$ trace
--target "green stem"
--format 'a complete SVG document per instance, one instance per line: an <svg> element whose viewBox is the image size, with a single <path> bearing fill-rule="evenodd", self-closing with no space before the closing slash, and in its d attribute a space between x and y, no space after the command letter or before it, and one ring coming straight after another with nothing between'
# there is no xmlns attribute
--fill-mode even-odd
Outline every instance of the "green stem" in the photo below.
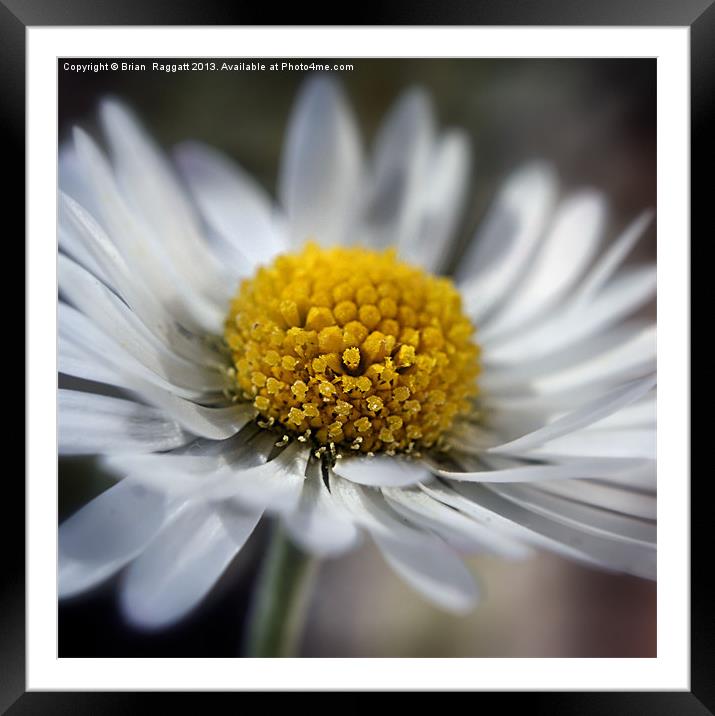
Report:
<svg viewBox="0 0 715 716"><path fill-rule="evenodd" d="M308 600L309 585L316 570L316 561L293 544L281 526L276 523L270 545L259 575L253 598L247 633L245 655L251 657L280 657L293 656L299 638Z"/></svg>

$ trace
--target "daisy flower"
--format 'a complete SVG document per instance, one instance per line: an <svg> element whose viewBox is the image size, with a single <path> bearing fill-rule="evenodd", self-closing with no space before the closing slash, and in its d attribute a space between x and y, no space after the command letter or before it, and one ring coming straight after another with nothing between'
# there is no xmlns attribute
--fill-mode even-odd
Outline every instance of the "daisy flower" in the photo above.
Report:
<svg viewBox="0 0 715 716"><path fill-rule="evenodd" d="M284 543L272 551L280 564L308 554L335 558L370 537L398 575L436 604L461 614L479 600L475 581L460 555L479 552L520 559L541 548L593 566L655 579L655 326L640 310L655 298L655 266L629 266L624 261L653 218L649 211L636 218L614 242L604 244L607 203L598 191L584 190L563 196L552 167L537 161L508 177L450 277L443 275L454 252L453 232L465 199L471 158L468 140L459 130L439 131L426 93L414 88L397 100L367 155L341 88L334 79L316 78L304 83L288 125L275 203L236 163L208 146L187 142L166 157L125 107L111 100L100 107L107 152L79 128L61 152L59 214L59 370L86 388L59 390L59 453L99 455L118 482L59 525L59 596L73 597L122 570L120 602L126 617L137 626L162 627L182 618L206 596L265 514L274 516ZM256 609L270 612L270 592Z"/></svg>

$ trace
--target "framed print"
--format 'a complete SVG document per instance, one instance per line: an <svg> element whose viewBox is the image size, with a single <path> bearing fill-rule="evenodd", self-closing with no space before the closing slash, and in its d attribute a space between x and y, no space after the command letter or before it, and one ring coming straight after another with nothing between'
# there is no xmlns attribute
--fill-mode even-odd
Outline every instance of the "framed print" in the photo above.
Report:
<svg viewBox="0 0 715 716"><path fill-rule="evenodd" d="M369 26L246 26L208 5L201 16L179 3L170 19L157 7L64 10L6 4L4 80L10 133L26 133L27 382L26 594L11 577L3 614L12 646L5 699L11 714L51 708L102 709L103 697L84 691L411 690L527 691L547 711L707 713L710 639L696 540L701 504L689 470L690 220L693 169L708 155L689 146L705 139L712 84L713 10L706 1L688 8L584 7L578 24L569 5L530 17L477 5L474 18L445 15L442 26L425 27L418 18L386 18ZM136 708L136 696L114 694L114 708Z"/></svg>

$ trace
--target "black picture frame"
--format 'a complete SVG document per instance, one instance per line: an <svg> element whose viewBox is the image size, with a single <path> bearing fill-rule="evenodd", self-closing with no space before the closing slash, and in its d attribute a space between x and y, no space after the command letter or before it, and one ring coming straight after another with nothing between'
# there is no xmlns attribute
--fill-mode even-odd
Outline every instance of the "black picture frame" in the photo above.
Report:
<svg viewBox="0 0 715 716"><path fill-rule="evenodd" d="M348 22L300 4L282 13L281 24L330 25L405 25L682 26L690 27L691 95L691 223L704 215L710 187L712 145L709 141L715 103L715 0L533 0L529 3L518 0L482 1L469 3L395 2L366 18L355 12ZM275 11L269 6L253 3L224 5L214 0L125 0L121 2L102 0L0 0L0 115L5 133L4 153L6 177L14 177L6 186L4 205L19 218L17 232L24 231L25 151L25 54L26 28L34 26L169 25L263 25ZM501 693L496 696L510 699L513 706L528 708L532 714L609 714L690 715L715 713L715 620L712 615L713 591L706 582L709 539L705 532L710 510L705 479L691 483L691 689L683 692L569 692ZM135 713L158 705L156 699L132 693L25 692L25 555L19 535L24 534L24 488L11 470L6 471L3 527L7 530L0 590L0 712L15 715L42 713ZM199 703L190 695L181 695L182 706L207 708L206 702ZM496 694L482 693L471 695L481 701Z"/></svg>

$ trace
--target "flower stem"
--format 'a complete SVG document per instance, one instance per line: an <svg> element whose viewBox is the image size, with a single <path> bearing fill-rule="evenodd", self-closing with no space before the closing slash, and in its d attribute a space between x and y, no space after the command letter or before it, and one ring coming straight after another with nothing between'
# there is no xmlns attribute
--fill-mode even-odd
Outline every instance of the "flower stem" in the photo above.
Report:
<svg viewBox="0 0 715 716"><path fill-rule="evenodd" d="M276 522L270 545L259 575L253 598L247 633L245 655L251 657L280 657L293 656L299 639L308 601L309 586L317 566L316 561L292 543L280 524Z"/></svg>

